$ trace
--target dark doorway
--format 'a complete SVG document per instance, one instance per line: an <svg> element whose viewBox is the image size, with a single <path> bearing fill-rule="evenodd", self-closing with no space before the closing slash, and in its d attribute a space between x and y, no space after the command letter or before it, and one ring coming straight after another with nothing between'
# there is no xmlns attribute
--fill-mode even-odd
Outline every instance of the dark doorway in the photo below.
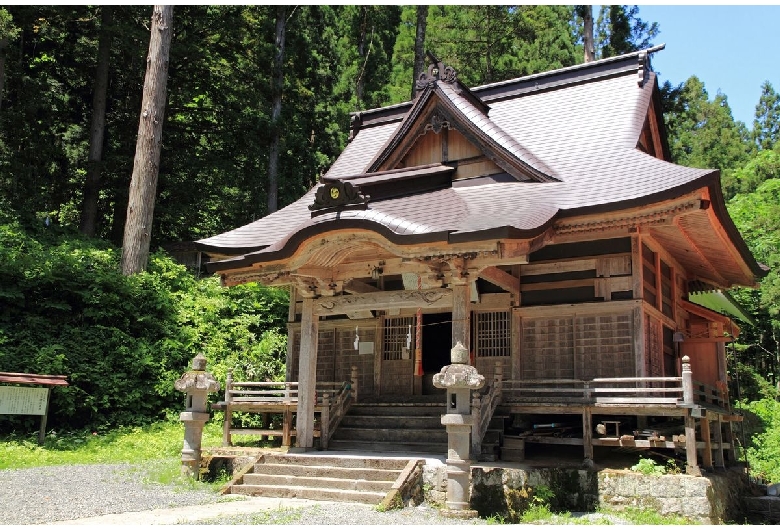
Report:
<svg viewBox="0 0 780 530"><path fill-rule="evenodd" d="M430 394L444 393L444 389L438 389L432 386L432 376L439 372L443 366L450 364L450 352L452 345L452 313L439 313L437 314L424 314L422 320L423 327L422 334L423 371L425 375L423 379L423 394Z"/></svg>

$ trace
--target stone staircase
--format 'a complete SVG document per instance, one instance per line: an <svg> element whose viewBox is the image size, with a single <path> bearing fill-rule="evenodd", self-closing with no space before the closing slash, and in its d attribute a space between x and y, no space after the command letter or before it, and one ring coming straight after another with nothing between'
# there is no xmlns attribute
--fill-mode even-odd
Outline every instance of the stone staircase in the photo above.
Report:
<svg viewBox="0 0 780 530"><path fill-rule="evenodd" d="M240 477L230 488L230 493L275 498L297 498L326 501L350 502L376 505L382 502L394 488L398 489L416 461L402 458L376 458L281 454L267 454L260 457L251 470Z"/></svg>
<svg viewBox="0 0 780 530"><path fill-rule="evenodd" d="M447 435L445 427L441 423L441 416L445 411L444 396L438 396L427 401L420 400L413 402L398 400L387 400L357 403L352 405L329 441L329 450L342 451L355 451L414 454L430 454L447 455Z"/></svg>

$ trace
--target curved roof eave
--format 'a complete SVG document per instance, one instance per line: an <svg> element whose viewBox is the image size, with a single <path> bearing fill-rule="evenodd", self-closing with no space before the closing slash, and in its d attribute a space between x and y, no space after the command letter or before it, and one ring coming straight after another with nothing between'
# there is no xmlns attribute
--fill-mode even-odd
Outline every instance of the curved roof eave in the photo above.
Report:
<svg viewBox="0 0 780 530"><path fill-rule="evenodd" d="M394 244L401 245L441 242L447 242L449 232L443 231L422 233L418 234L397 234L382 224L371 220L350 218L352 219L335 219L308 225L292 234L287 238L262 250L227 260L222 260L206 264L208 272L216 272L250 266L256 263L278 261L292 257L306 240L332 231L351 230L365 230L376 233Z"/></svg>

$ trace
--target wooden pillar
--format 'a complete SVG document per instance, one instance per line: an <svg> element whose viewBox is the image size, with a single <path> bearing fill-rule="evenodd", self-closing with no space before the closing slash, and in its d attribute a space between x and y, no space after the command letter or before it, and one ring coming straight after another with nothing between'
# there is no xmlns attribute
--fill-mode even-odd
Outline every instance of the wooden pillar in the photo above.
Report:
<svg viewBox="0 0 780 530"><path fill-rule="evenodd" d="M287 327L288 337L287 344L286 361L285 366L286 368L285 381L291 381L293 376L294 333L293 324L296 320L296 312L297 290L295 286L291 284L289 292L288 321Z"/></svg>
<svg viewBox="0 0 780 530"><path fill-rule="evenodd" d="M471 329L470 322L470 286L468 282L450 285L453 293L452 321L452 346L454 347L457 342L461 342L466 349L471 351L470 334Z"/></svg>
<svg viewBox="0 0 780 530"><path fill-rule="evenodd" d="M320 446L322 450L327 450L330 434L330 397L329 393L324 393L320 421Z"/></svg>
<svg viewBox="0 0 780 530"><path fill-rule="evenodd" d="M43 447L45 440L45 435L51 398L52 391L52 387L48 386L46 394L46 405L44 413L41 417L39 426L38 445Z"/></svg>
<svg viewBox="0 0 780 530"><path fill-rule="evenodd" d="M701 437L704 443L704 448L702 456L702 464L704 468L710 470L713 468L712 446L711 440L710 423L705 413L705 417L701 418L699 422L700 425Z"/></svg>
<svg viewBox="0 0 780 530"><path fill-rule="evenodd" d="M594 450L592 442L592 434L593 430L592 425L592 414L589 406L585 406L582 413L583 429L583 443L585 464L589 467L594 465Z"/></svg>
<svg viewBox="0 0 780 530"><path fill-rule="evenodd" d="M232 370L229 370L226 375L225 390L225 408L223 426L223 446L228 447L232 445L231 434L230 434L232 419L231 397L230 392L232 384Z"/></svg>
<svg viewBox="0 0 780 530"><path fill-rule="evenodd" d="M299 359L298 399L296 425L296 446L303 451L313 449L313 439L314 411L316 395L316 376L318 341L318 317L314 311L314 298L304 298L301 321L301 345Z"/></svg>
<svg viewBox="0 0 780 530"><path fill-rule="evenodd" d="M725 464L723 444L724 443L723 436L723 430L722 415L718 412L715 424L716 429L715 434L715 444L716 444L714 456L715 462L714 462L716 467L723 469L725 468Z"/></svg>
<svg viewBox="0 0 780 530"><path fill-rule="evenodd" d="M292 411L290 406L286 406L283 413L282 445L284 447L288 448L291 446L292 428ZM297 431L296 433L296 441L297 439Z"/></svg>
<svg viewBox="0 0 780 530"><path fill-rule="evenodd" d="M686 473L695 476L700 476L701 473L698 467L695 428L695 419L691 413L694 403L692 373L689 356L682 357L682 377L683 403L689 407L685 412L686 459Z"/></svg>
<svg viewBox="0 0 780 530"><path fill-rule="evenodd" d="M511 365L509 379L514 380L520 380L522 371L521 365L522 357L522 318L518 310L513 308L511 312L511 361Z"/></svg>
<svg viewBox="0 0 780 530"><path fill-rule="evenodd" d="M358 367L353 365L351 368L350 380L352 397L354 403L358 403Z"/></svg>

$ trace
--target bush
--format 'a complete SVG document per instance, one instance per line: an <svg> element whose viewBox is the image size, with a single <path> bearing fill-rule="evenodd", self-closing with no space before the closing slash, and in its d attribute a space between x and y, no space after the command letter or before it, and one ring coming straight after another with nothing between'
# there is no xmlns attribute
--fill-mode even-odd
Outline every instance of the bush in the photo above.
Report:
<svg viewBox="0 0 780 530"><path fill-rule="evenodd" d="M147 271L126 278L119 271L120 250L103 242L72 235L50 234L32 237L16 221L0 223L0 371L67 375L71 386L53 389L49 422L50 428L91 429L121 425L138 425L164 418L169 411L181 409L182 395L173 389L173 382L186 370L193 356L202 351L209 361L209 368L223 379L226 366L237 366L249 377L274 380L284 375L286 292L254 285L222 289L215 277L198 281L183 267L161 253L153 254ZM15 430L34 430L39 419L25 416L2 416L0 422Z"/></svg>

